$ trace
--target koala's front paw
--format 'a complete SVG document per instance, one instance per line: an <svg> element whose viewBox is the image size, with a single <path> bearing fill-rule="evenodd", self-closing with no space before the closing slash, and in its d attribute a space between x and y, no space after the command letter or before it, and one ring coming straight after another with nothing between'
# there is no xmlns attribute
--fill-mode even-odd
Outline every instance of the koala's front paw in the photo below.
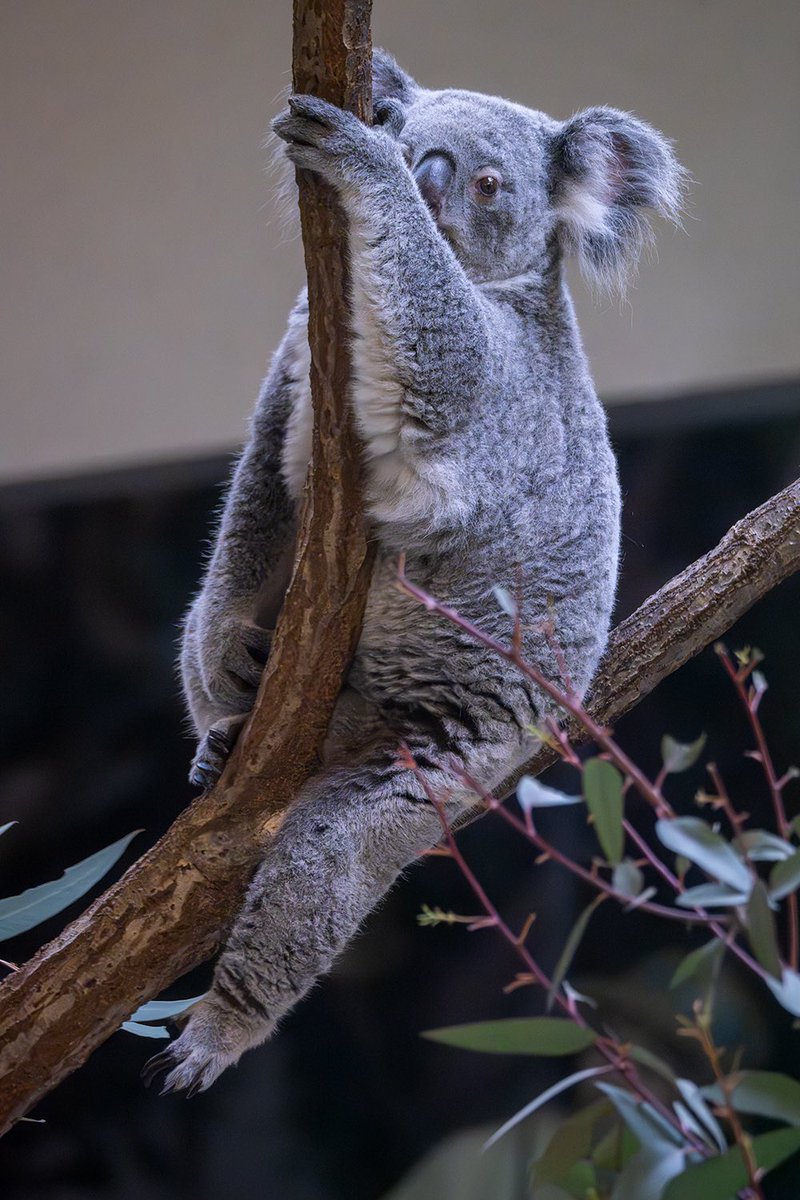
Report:
<svg viewBox="0 0 800 1200"><path fill-rule="evenodd" d="M247 716L242 715L223 718L210 728L200 740L189 773L189 782L204 793L211 790L218 781Z"/></svg>
<svg viewBox="0 0 800 1200"><path fill-rule="evenodd" d="M221 711L231 714L241 714L252 708L259 683L269 653L272 633L251 621L235 617L228 617L204 629L201 634L199 655L202 684L207 695Z"/></svg>
<svg viewBox="0 0 800 1200"><path fill-rule="evenodd" d="M213 999L203 999L191 1008L188 1020L180 1036L168 1045L165 1050L149 1059L143 1068L142 1075L145 1085L149 1087L159 1075L168 1072L161 1088L161 1095L174 1091L186 1090L187 1098L207 1089L226 1068L236 1064L244 1051L262 1042L272 1031L272 1026L263 1026L256 1030L238 1021L233 1013L221 1007Z"/></svg>
<svg viewBox="0 0 800 1200"><path fill-rule="evenodd" d="M373 158L378 161L385 157L384 151L391 141L385 134L367 126L354 115L316 97L305 95L293 95L288 102L288 109L274 120L272 127L275 133L287 143L286 154L296 165L322 175L331 183L340 185L348 180L353 166L361 165ZM387 128L391 128L393 123L387 122Z"/></svg>

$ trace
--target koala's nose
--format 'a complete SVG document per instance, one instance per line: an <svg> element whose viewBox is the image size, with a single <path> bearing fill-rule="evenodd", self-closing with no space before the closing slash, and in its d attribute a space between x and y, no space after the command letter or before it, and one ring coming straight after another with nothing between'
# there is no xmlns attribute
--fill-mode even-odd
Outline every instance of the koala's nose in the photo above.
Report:
<svg viewBox="0 0 800 1200"><path fill-rule="evenodd" d="M444 200L451 185L455 174L454 168L449 158L443 154L431 154L422 160L413 173L420 192L435 219L439 218Z"/></svg>

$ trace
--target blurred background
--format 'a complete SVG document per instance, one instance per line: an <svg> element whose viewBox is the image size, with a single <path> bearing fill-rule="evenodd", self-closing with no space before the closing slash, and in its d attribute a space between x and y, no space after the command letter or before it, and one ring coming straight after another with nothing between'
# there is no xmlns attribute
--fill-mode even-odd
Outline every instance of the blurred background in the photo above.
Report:
<svg viewBox="0 0 800 1200"><path fill-rule="evenodd" d="M180 616L198 582L213 515L267 363L302 278L301 245L279 213L262 141L289 81L291 8L287 0L139 0L5 0L0 7L0 126L2 133L0 384L0 822L19 821L0 846L0 895L22 890L141 825L140 853L192 798L184 777L191 750L173 664ZM658 227L658 253L624 303L596 302L573 280L581 326L621 461L625 535L618 618L719 539L733 521L796 477L800 447L798 6L785 0L540 0L535 4L375 0L374 35L423 84L494 92L562 117L595 102L632 110L669 134L695 180L685 232ZM529 1125L501 1158L478 1157L476 1125L490 1129L557 1077L546 1062L476 1056L421 1041L419 1030L468 1020L541 1011L533 992L502 993L516 966L492 934L417 927L421 904L473 910L451 863L433 860L409 873L334 972L287 1022L282 1036L190 1104L145 1093L137 1074L154 1045L120 1032L40 1107L47 1125L21 1125L0 1144L0 1179L12 1200L257 1197L315 1200L440 1197L510 1200L526 1195L526 1162L537 1134ZM646 769L656 768L661 733L691 740L703 729L730 788L757 815L765 801L735 700L711 651L667 682L619 726L620 739ZM681 1057L663 988L686 943L642 916L624 920L603 905L580 952L576 977L651 1046ZM525 847L487 819L463 835L464 852L512 923L540 908L533 945L549 967L587 896L555 868L535 868ZM779 767L800 758L798 580L769 595L728 638L761 647L771 687L762 707ZM777 1007L732 973L726 1044L747 1043L750 1066L798 1062ZM583 823L559 816L551 833L588 858L593 844ZM3 946L3 956L21 960L61 924L58 918L32 936ZM770 1197L797 1197L797 1168L770 1182ZM701 767L673 784L676 804L704 782ZM174 991L187 996L204 988L209 972L199 972Z"/></svg>

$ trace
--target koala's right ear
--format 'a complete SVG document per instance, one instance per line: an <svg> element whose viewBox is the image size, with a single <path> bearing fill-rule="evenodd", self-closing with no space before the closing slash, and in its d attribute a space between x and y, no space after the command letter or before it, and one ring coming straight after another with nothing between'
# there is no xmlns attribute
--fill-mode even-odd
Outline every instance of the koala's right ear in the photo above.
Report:
<svg viewBox="0 0 800 1200"><path fill-rule="evenodd" d="M565 251L576 253L584 275L603 288L622 291L629 275L634 271L641 252L652 236L645 209L653 210L679 225L684 193L689 176L675 158L670 142L652 126L620 110L601 106L585 110L561 125L551 145L551 197Z"/></svg>
<svg viewBox="0 0 800 1200"><path fill-rule="evenodd" d="M396 100L402 105L410 104L419 90L418 84L399 65L392 55L379 48L375 48L372 56L373 78L373 102L384 100Z"/></svg>

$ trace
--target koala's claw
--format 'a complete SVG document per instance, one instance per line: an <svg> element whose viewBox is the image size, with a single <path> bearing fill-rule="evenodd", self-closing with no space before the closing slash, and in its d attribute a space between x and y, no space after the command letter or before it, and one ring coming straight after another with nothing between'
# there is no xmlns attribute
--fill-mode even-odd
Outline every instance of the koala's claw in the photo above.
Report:
<svg viewBox="0 0 800 1200"><path fill-rule="evenodd" d="M200 742L189 772L189 782L204 793L211 790L219 779L245 719L244 715L239 717L225 718L216 725L210 728Z"/></svg>
<svg viewBox="0 0 800 1200"><path fill-rule="evenodd" d="M221 1009L212 1001L203 999L192 1007L189 1019L181 1034L162 1051L152 1057L145 1063L141 1076L147 1087L166 1072L160 1091L161 1096L172 1092L185 1091L187 1099L208 1089L227 1067L235 1065L245 1050L261 1042L273 1030L271 1025L253 1029L232 1019L231 1014Z"/></svg>

